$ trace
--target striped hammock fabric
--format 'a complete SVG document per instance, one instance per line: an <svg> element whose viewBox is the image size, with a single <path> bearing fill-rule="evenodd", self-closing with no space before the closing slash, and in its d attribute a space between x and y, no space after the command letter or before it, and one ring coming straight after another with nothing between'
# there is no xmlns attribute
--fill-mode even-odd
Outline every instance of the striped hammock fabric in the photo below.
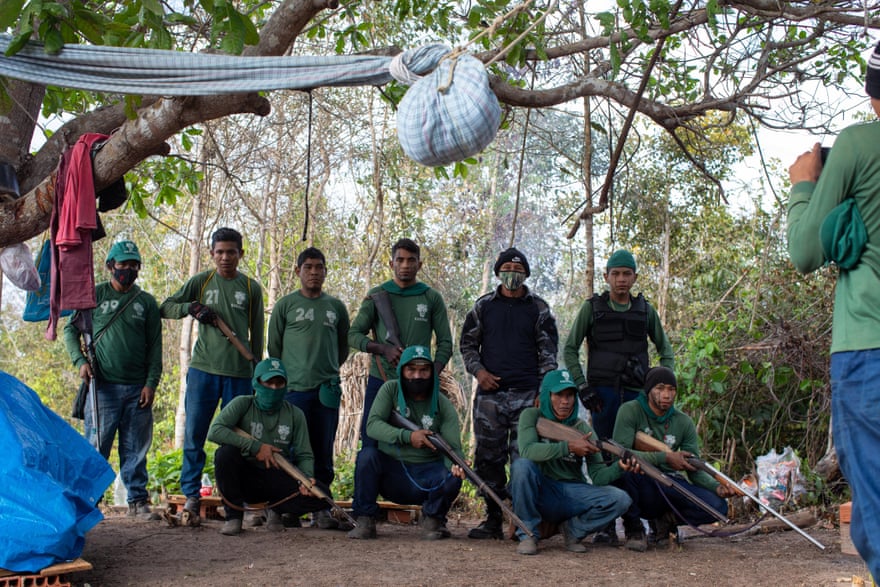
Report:
<svg viewBox="0 0 880 587"><path fill-rule="evenodd" d="M383 85L394 79L412 86L405 96L398 114L398 137L407 155L425 166L440 166L463 160L481 151L493 141L500 123L500 106L488 83L488 76L482 63L473 57L465 55L443 60L452 50L443 44L433 44L405 51L394 58L375 56L290 56L250 57L162 50L86 45L66 45L55 55L46 54L42 43L30 42L13 56L4 56L12 38L4 33L0 38L0 76L46 85L117 94L172 96L210 96L285 89L306 90L321 87Z"/></svg>

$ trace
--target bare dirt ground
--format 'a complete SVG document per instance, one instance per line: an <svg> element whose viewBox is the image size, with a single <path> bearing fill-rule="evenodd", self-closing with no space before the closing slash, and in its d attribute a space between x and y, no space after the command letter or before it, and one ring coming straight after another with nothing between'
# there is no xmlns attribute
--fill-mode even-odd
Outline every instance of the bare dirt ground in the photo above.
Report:
<svg viewBox="0 0 880 587"><path fill-rule="evenodd" d="M559 535L541 541L538 556L517 556L514 541L479 541L466 538L467 531L480 520L452 518L449 525L454 537L438 542L421 542L417 526L380 523L378 540L349 540L344 532L305 527L271 534L264 527L248 528L237 538L219 534L222 521L206 520L200 528L170 527L163 521L146 521L112 513L87 535L83 556L95 569L67 576L73 585L94 587L130 585L242 586L291 585L327 586L344 585L467 585L714 586L836 586L853 584L853 577L868 577L866 567L858 557L841 554L838 529L819 525L808 532L827 547L823 552L793 531L725 538L691 537L676 549L651 547L645 554L605 545L590 545L586 555L566 552Z"/></svg>

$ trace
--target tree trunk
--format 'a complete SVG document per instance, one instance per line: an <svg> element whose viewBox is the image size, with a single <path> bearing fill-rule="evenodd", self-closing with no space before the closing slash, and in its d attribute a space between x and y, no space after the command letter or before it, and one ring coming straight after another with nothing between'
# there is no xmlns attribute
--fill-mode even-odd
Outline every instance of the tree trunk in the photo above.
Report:
<svg viewBox="0 0 880 587"><path fill-rule="evenodd" d="M202 162L204 177L198 193L194 195L194 202L189 231L190 250L189 271L188 275L192 276L199 272L200 266L200 256L205 228L205 211L211 188L211 173L207 164L213 157L215 147L212 141L207 138L211 133L205 133L206 141L202 151ZM180 374L180 379L178 387L178 404L175 416L174 448L182 448L185 429L185 411L186 375L190 363L193 344L193 334L198 324L188 315L183 321L180 336L179 354Z"/></svg>

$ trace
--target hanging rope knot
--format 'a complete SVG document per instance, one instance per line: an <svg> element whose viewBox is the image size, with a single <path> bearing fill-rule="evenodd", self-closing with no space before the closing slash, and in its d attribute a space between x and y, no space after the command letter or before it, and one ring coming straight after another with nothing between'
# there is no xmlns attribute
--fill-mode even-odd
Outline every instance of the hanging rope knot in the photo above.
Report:
<svg viewBox="0 0 880 587"><path fill-rule="evenodd" d="M423 75L419 75L411 71L404 60L405 56L409 57L405 51L395 56L392 60L389 66L389 72L394 79L404 84L411 86L424 77Z"/></svg>
<svg viewBox="0 0 880 587"><path fill-rule="evenodd" d="M463 50L459 49L451 53L441 59L441 62L448 59L451 63L448 73L446 81L437 87L437 91L444 94L451 86L453 82L455 68L458 62L459 55L465 54Z"/></svg>

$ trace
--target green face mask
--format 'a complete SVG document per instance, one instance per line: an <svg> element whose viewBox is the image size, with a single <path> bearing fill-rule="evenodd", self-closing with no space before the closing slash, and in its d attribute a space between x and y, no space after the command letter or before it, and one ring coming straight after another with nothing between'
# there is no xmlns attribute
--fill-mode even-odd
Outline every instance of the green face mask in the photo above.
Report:
<svg viewBox="0 0 880 587"><path fill-rule="evenodd" d="M514 291L520 288L526 279L526 275L524 272L514 271L501 271L499 274L501 281L505 288L511 291Z"/></svg>
<svg viewBox="0 0 880 587"><path fill-rule="evenodd" d="M286 392L286 388L274 389L266 386L255 380L253 383L255 394L255 404L260 410L271 413L277 411L280 407L284 399Z"/></svg>

